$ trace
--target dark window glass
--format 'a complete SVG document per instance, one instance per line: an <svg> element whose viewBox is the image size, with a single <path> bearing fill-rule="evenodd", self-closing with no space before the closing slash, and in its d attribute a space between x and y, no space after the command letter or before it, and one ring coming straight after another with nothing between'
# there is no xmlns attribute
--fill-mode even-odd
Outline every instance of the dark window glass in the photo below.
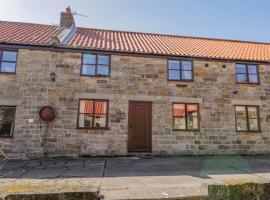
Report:
<svg viewBox="0 0 270 200"><path fill-rule="evenodd" d="M1 72L6 73L15 73L16 71L17 54L17 51L7 51L3 50L1 51L0 49L0 74Z"/></svg>
<svg viewBox="0 0 270 200"><path fill-rule="evenodd" d="M192 80L193 78L193 70L192 63L191 61L177 60L168 60L168 79L171 80Z"/></svg>
<svg viewBox="0 0 270 200"><path fill-rule="evenodd" d="M173 129L176 130L197 130L199 129L198 110L199 112L198 104L192 104L178 103L174 103L173 106Z"/></svg>
<svg viewBox="0 0 270 200"><path fill-rule="evenodd" d="M255 84L259 83L258 66L254 65L238 64L236 64L236 75L237 83L255 83Z"/></svg>
<svg viewBox="0 0 270 200"><path fill-rule="evenodd" d="M82 75L93 76L109 76L110 61L110 57L109 55L93 54L83 54L82 68L81 73Z"/></svg>
<svg viewBox="0 0 270 200"><path fill-rule="evenodd" d="M106 128L107 126L108 120L107 122L108 116L108 101L106 100L80 100L80 106L78 123L79 128L95 128L99 129Z"/></svg>
<svg viewBox="0 0 270 200"><path fill-rule="evenodd" d="M258 110L258 106L235 106L236 127L236 130L239 131L259 131L259 121Z"/></svg>
<svg viewBox="0 0 270 200"><path fill-rule="evenodd" d="M11 137L13 134L14 125L15 115L16 107L6 106L0 106L0 137Z"/></svg>

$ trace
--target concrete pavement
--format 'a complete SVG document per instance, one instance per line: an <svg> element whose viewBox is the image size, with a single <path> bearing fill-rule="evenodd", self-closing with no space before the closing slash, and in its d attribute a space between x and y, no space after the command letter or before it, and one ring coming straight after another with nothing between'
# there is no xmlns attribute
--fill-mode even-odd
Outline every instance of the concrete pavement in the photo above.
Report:
<svg viewBox="0 0 270 200"><path fill-rule="evenodd" d="M26 161L18 160L10 160L0 171L0 192L2 196L12 193L47 193L71 191L87 191L98 192L101 199L169 199L185 197L194 197L203 198L208 195L207 186L213 184L228 184L240 182L270 183L270 156L199 156L197 157L170 157L145 159L134 157L96 158L83 159L79 158L56 158Z"/></svg>

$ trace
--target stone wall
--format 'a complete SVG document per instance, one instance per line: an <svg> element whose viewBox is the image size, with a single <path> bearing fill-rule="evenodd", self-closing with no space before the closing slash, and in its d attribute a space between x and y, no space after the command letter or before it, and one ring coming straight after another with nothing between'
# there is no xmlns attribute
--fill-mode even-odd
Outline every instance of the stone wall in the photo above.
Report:
<svg viewBox="0 0 270 200"><path fill-rule="evenodd" d="M112 55L111 75L107 78L97 78L80 76L81 53L45 51L20 49L18 56L17 73L12 75L0 74L0 105L17 105L14 138L0 138L0 147L12 158L33 158L42 156L46 151L50 156L77 155L81 154L90 155L127 155L127 146L128 100L144 100L153 102L152 142L154 154L203 154L229 154L234 153L241 154L270 153L270 122L266 122L270 109L270 69L268 65L259 65L261 85L235 84L235 63L227 62L219 62L194 60L194 82L167 81L167 58L154 58L148 57ZM77 119L79 98L109 99L109 130L85 130L77 129ZM200 131L172 131L172 102L200 103ZM261 127L262 131L258 133L235 132L235 117L234 108L235 104L260 105ZM38 112L41 107L47 105L53 105L57 111L57 117L54 122L48 125L39 120ZM126 113L126 118L119 120L115 118L115 112L118 108ZM56 73L56 81L52 82L49 75L51 71ZM44 146L42 142L47 132L47 139ZM209 67L205 69L205 63L209 63ZM29 119L35 119L32 124ZM226 65L225 69L221 65ZM234 91L239 91L235 95Z"/></svg>

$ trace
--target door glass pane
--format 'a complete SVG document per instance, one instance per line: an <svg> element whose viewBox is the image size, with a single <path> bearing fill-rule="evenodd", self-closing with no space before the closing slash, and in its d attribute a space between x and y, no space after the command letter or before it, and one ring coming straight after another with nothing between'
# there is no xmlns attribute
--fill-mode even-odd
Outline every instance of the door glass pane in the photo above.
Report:
<svg viewBox="0 0 270 200"><path fill-rule="evenodd" d="M255 65L249 65L248 68L248 73L251 74L257 74L257 66Z"/></svg>
<svg viewBox="0 0 270 200"><path fill-rule="evenodd" d="M170 60L168 61L169 67L169 69L180 70L180 61L176 60Z"/></svg>
<svg viewBox="0 0 270 200"><path fill-rule="evenodd" d="M247 73L246 70L246 65L238 64L236 66L236 73Z"/></svg>
<svg viewBox="0 0 270 200"><path fill-rule="evenodd" d="M182 61L182 70L192 70L192 62L190 61Z"/></svg>
<svg viewBox="0 0 270 200"><path fill-rule="evenodd" d="M256 75L249 75L249 82L252 83L258 83L258 76Z"/></svg>
<svg viewBox="0 0 270 200"><path fill-rule="evenodd" d="M98 64L105 65L109 65L109 56L105 55L98 55Z"/></svg>
<svg viewBox="0 0 270 200"><path fill-rule="evenodd" d="M99 127L103 128L106 127L106 115L95 115L95 122L94 127L98 128Z"/></svg>
<svg viewBox="0 0 270 200"><path fill-rule="evenodd" d="M95 75L95 65L83 65L82 72L83 75Z"/></svg>
<svg viewBox="0 0 270 200"><path fill-rule="evenodd" d="M247 126L246 111L245 106L237 106L235 107L236 117L236 129L239 131L245 131L247 130Z"/></svg>
<svg viewBox="0 0 270 200"><path fill-rule="evenodd" d="M96 55L94 54L83 54L83 64L96 64Z"/></svg>
<svg viewBox="0 0 270 200"><path fill-rule="evenodd" d="M192 71L182 71L182 79L185 80L192 80Z"/></svg>
<svg viewBox="0 0 270 200"><path fill-rule="evenodd" d="M13 126L13 122L4 122L0 121L0 136L11 136L12 134Z"/></svg>
<svg viewBox="0 0 270 200"><path fill-rule="evenodd" d="M106 66L98 65L98 67L97 71L98 69L97 74L99 75L108 76L109 74L109 70L108 66Z"/></svg>
<svg viewBox="0 0 270 200"><path fill-rule="evenodd" d="M180 71L176 70L169 70L169 80L180 80Z"/></svg>
<svg viewBox="0 0 270 200"><path fill-rule="evenodd" d="M240 83L246 83L247 81L247 75L245 74L237 74L237 82Z"/></svg>
<svg viewBox="0 0 270 200"><path fill-rule="evenodd" d="M11 51L3 51L3 56L2 60L5 61L11 61L16 62L17 56L17 52Z"/></svg>
<svg viewBox="0 0 270 200"><path fill-rule="evenodd" d="M15 72L16 70L16 63L4 62L2 62L1 67L1 72Z"/></svg>

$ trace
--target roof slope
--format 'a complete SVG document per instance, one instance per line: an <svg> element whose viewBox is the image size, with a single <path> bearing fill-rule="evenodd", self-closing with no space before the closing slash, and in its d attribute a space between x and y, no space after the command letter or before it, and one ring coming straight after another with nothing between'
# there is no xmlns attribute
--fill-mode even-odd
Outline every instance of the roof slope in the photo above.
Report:
<svg viewBox="0 0 270 200"><path fill-rule="evenodd" d="M51 40L51 37L54 36L58 35L63 30L57 26L48 25L34 24L27 23L13 22L0 21L0 42L15 43L23 44L44 45L49 45Z"/></svg>
<svg viewBox="0 0 270 200"><path fill-rule="evenodd" d="M254 61L263 62L270 62L270 44L266 43L261 43L241 41L203 38L157 34L119 31L85 28L78 27L73 35L69 39L65 46L66 47L77 48L82 48L94 50L115 51L131 53L153 54L162 55L182 56L221 59ZM38 45L49 45L52 36L56 36L61 33L62 29L57 26L34 24L11 22L6 22L0 21L0 42L6 42Z"/></svg>

